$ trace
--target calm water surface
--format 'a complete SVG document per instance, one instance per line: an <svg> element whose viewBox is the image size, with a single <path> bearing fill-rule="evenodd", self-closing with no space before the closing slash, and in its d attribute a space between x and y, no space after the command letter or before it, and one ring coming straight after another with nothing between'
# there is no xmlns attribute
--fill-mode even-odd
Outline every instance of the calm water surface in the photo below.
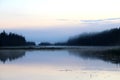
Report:
<svg viewBox="0 0 120 80"><path fill-rule="evenodd" d="M120 55L118 52L110 51L87 51L75 49L74 50L70 49L72 50L37 50L33 51L15 50L1 50L0 53L0 80L120 80L120 65L119 67L120 59Z"/></svg>

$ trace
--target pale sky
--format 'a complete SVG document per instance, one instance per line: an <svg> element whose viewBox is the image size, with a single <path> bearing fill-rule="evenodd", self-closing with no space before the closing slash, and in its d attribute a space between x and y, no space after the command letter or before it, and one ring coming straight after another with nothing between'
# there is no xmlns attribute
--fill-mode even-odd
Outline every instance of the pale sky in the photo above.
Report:
<svg viewBox="0 0 120 80"><path fill-rule="evenodd" d="M38 30L38 29L42 30L51 29L51 31L57 28L61 28L62 30L58 32L60 32L64 29L64 27L67 31L70 37L70 34L78 34L73 32L76 32L76 30L85 28L85 27L90 29L88 30L94 29L90 27L93 26L94 26L95 29L94 30L101 27L103 28L101 30L111 27L118 27L120 22L120 0L0 0L0 30L7 29L22 29L20 30L27 29L33 29ZM87 30L83 29L86 31L89 31ZM84 32L83 30L80 31ZM46 32L49 33L49 32L50 31Z"/></svg>

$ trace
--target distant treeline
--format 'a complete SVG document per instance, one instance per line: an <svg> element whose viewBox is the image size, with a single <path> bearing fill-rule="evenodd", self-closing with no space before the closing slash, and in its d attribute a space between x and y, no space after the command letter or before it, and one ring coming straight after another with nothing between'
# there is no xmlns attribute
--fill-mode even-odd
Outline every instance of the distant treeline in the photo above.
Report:
<svg viewBox="0 0 120 80"><path fill-rule="evenodd" d="M67 46L65 45L70 46L107 46L120 45L120 28L113 28L115 29L107 30L102 32L91 34L92 33L88 34L80 35L76 37L71 37L73 38L68 39L68 41L64 42L60 42L52 44L53 43L46 42L42 42L38 45L41 46ZM28 46L35 45L35 42L27 42L25 38L26 37L24 37L21 35L20 35L13 33L10 32L9 34L4 31L1 33L0 34L0 46Z"/></svg>
<svg viewBox="0 0 120 80"><path fill-rule="evenodd" d="M72 38L71 38L65 43L62 44L68 45L83 46L107 46L116 45L120 45L120 28L115 28L113 29L104 31L99 33L91 34L80 35L76 37Z"/></svg>
<svg viewBox="0 0 120 80"><path fill-rule="evenodd" d="M68 41L64 42L60 42L52 44L48 42L43 42L38 45L43 46L43 45L48 46L52 46L50 45L57 46L112 46L116 45L114 46L120 45L120 28L115 28L101 32L97 33L89 33L80 35L73 37L72 36L69 40L68 38Z"/></svg>
<svg viewBox="0 0 120 80"><path fill-rule="evenodd" d="M20 35L13 33L10 32L9 34L4 31L1 33L0 34L0 46L24 46L31 45L35 45L35 43L33 42L27 42L25 38L26 37L24 37L21 35Z"/></svg>

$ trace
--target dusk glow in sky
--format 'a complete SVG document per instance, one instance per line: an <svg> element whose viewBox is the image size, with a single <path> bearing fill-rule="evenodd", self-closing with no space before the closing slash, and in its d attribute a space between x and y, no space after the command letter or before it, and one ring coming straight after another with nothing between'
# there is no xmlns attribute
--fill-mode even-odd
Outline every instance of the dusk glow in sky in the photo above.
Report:
<svg viewBox="0 0 120 80"><path fill-rule="evenodd" d="M92 30L97 31L115 27L119 27L120 21L120 0L0 0L0 30L4 30L3 29L10 31L16 32L24 35L27 37L30 32L33 37L33 35L40 34L41 37L38 38L38 36L34 38L33 40L37 41L37 40L40 41L47 39L48 37L53 35L54 36L50 38L49 37L49 41L53 42L66 39L70 36L72 36L83 32L87 32ZM31 29L32 30L34 30L34 33L31 33ZM53 31L57 32L56 33L56 35L54 35ZM54 38L54 40L50 40L52 38ZM28 38L28 39L32 40L33 39ZM59 34L59 38L57 37ZM65 32L64 34L62 33ZM37 33L36 31L37 29Z"/></svg>

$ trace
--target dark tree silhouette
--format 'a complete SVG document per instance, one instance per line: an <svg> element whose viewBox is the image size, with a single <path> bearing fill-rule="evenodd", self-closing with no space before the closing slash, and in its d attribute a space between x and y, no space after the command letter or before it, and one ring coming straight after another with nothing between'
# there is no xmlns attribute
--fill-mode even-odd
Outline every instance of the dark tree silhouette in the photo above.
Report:
<svg viewBox="0 0 120 80"><path fill-rule="evenodd" d="M51 46L52 44L48 42L42 42L38 45L41 46Z"/></svg>
<svg viewBox="0 0 120 80"><path fill-rule="evenodd" d="M89 45L90 46L107 46L116 45L120 45L120 28L116 28L109 30L98 33L92 34L88 35L90 34L83 35L85 36L80 35L80 36L74 38L70 38L67 42L67 45L78 45L79 46L80 45L85 46Z"/></svg>
<svg viewBox="0 0 120 80"><path fill-rule="evenodd" d="M27 42L25 38L26 37L24 37L21 35L20 35L13 33L10 32L9 34L4 31L1 33L0 34L0 46L20 46L33 45L34 44L35 46L35 43L31 42Z"/></svg>
<svg viewBox="0 0 120 80"><path fill-rule="evenodd" d="M26 45L29 46L35 46L36 45L35 42L26 42Z"/></svg>

